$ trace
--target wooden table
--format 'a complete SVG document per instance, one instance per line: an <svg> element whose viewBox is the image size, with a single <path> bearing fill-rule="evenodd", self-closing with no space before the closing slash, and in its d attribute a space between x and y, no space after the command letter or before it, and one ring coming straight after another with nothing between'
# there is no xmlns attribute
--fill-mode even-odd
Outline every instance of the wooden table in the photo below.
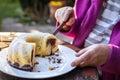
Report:
<svg viewBox="0 0 120 80"><path fill-rule="evenodd" d="M76 67L76 68L68 73L65 74L57 77L46 79L41 79L44 80L99 80L100 75L97 69L98 68L92 67L86 67L82 68L80 67ZM31 80L29 79L20 78L16 77L10 76L1 72L0 73L0 80ZM59 44L64 45L76 51L79 51L80 49L66 42L59 40ZM0 35L5 33L0 32ZM9 31L8 34L10 34ZM6 33L5 34L6 36Z"/></svg>

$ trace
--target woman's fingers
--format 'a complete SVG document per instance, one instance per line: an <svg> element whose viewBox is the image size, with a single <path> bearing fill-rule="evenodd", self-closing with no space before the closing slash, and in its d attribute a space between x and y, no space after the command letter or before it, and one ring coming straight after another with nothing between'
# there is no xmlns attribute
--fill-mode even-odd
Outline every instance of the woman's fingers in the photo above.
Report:
<svg viewBox="0 0 120 80"><path fill-rule="evenodd" d="M72 13L73 15L73 8L71 7L64 7L57 9L55 13L55 17L58 22L61 23L64 21L68 20L68 18L69 18ZM71 15L71 17L72 17L72 16Z"/></svg>
<svg viewBox="0 0 120 80"><path fill-rule="evenodd" d="M65 24L68 26L69 26L73 25L75 21L75 17L71 17L67 23Z"/></svg>
<svg viewBox="0 0 120 80"><path fill-rule="evenodd" d="M62 29L65 31L69 31L70 30L72 25L74 24L75 20L75 18L71 18L66 24L67 25L64 25Z"/></svg>
<svg viewBox="0 0 120 80"><path fill-rule="evenodd" d="M66 21L72 17L73 13L73 8L70 7L66 7L65 11L64 12L62 21Z"/></svg>
<svg viewBox="0 0 120 80"><path fill-rule="evenodd" d="M86 52L86 48L79 51L79 52L74 55L77 57L78 57Z"/></svg>
<svg viewBox="0 0 120 80"><path fill-rule="evenodd" d="M80 50L77 54L76 52L75 56L78 57L75 61L73 61L71 65L73 66L77 66L84 63L85 62L83 62L85 58L84 59L84 55L82 57L82 53L83 54L85 54L86 50L87 49L84 49Z"/></svg>
<svg viewBox="0 0 120 80"><path fill-rule="evenodd" d="M99 66L105 64L108 58L109 52L110 50L109 45L103 44L96 44L94 45L93 45L78 52L76 55L78 58L74 61L73 61L71 65L74 66L78 66L82 67L87 66Z"/></svg>
<svg viewBox="0 0 120 80"><path fill-rule="evenodd" d="M56 20L58 21L59 24L61 24L62 22L66 22L65 26L63 26L63 28L60 30L69 31L74 23L75 21L74 11L72 7L68 7L68 6L67 7L63 7L56 10L56 12L55 12L55 18L56 18ZM66 21L67 21L67 22Z"/></svg>
<svg viewBox="0 0 120 80"><path fill-rule="evenodd" d="M80 56L70 64L73 66L80 66L78 65L83 66L87 65L87 64L89 60L89 56L88 52L86 52L79 54Z"/></svg>

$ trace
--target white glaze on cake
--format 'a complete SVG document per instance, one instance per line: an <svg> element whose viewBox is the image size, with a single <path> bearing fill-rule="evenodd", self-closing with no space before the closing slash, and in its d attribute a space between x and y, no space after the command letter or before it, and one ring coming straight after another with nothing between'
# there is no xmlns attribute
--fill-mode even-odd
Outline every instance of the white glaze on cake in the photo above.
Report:
<svg viewBox="0 0 120 80"><path fill-rule="evenodd" d="M47 56L53 54L57 51L58 51L58 43L57 38L53 35L52 34L39 32L40 33L29 33L23 34L15 38L10 45L10 47L8 49L7 59L10 64L11 65L17 68L25 70L29 70L33 68L34 66L35 60L34 62L35 55L43 56Z"/></svg>

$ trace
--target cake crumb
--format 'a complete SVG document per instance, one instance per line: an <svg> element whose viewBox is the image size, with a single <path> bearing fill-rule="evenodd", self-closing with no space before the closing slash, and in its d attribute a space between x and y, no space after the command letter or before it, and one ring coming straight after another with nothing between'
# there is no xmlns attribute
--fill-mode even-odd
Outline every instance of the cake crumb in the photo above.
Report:
<svg viewBox="0 0 120 80"><path fill-rule="evenodd" d="M62 59L57 59L57 63L61 63Z"/></svg>
<svg viewBox="0 0 120 80"><path fill-rule="evenodd" d="M35 62L35 64L39 64L39 62Z"/></svg>
<svg viewBox="0 0 120 80"><path fill-rule="evenodd" d="M54 67L49 67L49 70L54 70L56 68Z"/></svg>
<svg viewBox="0 0 120 80"><path fill-rule="evenodd" d="M36 71L39 72L41 71Z"/></svg>
<svg viewBox="0 0 120 80"><path fill-rule="evenodd" d="M59 56L58 52L57 54L56 52L55 56Z"/></svg>

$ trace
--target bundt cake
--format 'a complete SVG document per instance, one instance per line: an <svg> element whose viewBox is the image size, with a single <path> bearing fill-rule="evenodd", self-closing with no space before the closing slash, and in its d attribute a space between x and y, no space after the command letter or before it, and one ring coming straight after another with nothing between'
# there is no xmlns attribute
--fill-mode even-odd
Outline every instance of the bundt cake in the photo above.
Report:
<svg viewBox="0 0 120 80"><path fill-rule="evenodd" d="M58 51L58 43L57 38L53 35L52 34L39 32L40 33L26 33L19 36L14 39L11 43L8 49L7 56L8 63L12 66L20 69L28 71L32 70L35 64L35 57L36 55L41 56L47 56L53 54Z"/></svg>

